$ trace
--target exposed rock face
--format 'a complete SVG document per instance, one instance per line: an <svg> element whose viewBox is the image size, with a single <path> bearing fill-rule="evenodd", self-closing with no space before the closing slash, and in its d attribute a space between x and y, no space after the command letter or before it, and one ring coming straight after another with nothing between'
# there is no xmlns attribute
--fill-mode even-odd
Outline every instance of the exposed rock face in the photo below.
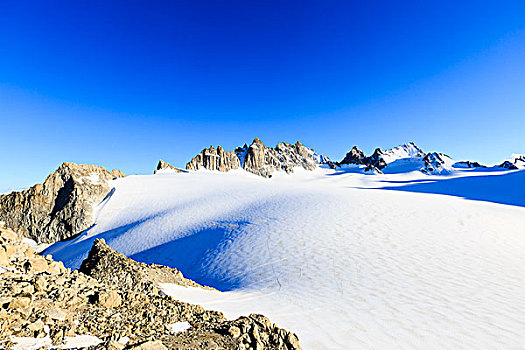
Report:
<svg viewBox="0 0 525 350"><path fill-rule="evenodd" d="M330 168L335 169L336 167L336 163L334 162L328 157L324 155L315 153L314 152L313 157L314 159L317 164L325 164L329 166Z"/></svg>
<svg viewBox="0 0 525 350"><path fill-rule="evenodd" d="M125 176L121 171L114 170L110 173L105 168L92 165L79 165L72 163L63 163L58 169L47 177L43 184L37 184L29 189L0 196L0 220L5 221L7 225L21 231L26 236L33 239L39 243L46 242L54 242L71 237L90 227L93 222L92 207L100 202L112 190L108 182L116 177Z"/></svg>
<svg viewBox="0 0 525 350"><path fill-rule="evenodd" d="M448 171L450 166L452 162L451 158L446 155L441 153L433 152L434 153L429 153L423 158L424 166L421 171L428 174L439 174Z"/></svg>
<svg viewBox="0 0 525 350"><path fill-rule="evenodd" d="M172 283L184 286L211 288L202 286L191 280L185 278L179 270L156 264L146 264L137 262L114 250L106 244L103 239L96 239L87 257L82 263L79 271L95 278L100 282L123 289L127 289L147 293L156 293L158 283Z"/></svg>
<svg viewBox="0 0 525 350"><path fill-rule="evenodd" d="M375 149L372 155L366 156L356 145L348 152L343 160L337 163L338 166L351 164L356 165L365 165L365 172L372 172L382 174L382 170L392 163L398 160L410 158L415 159L422 160L426 154L417 146L412 142L395 147L391 149L385 150L378 148Z"/></svg>
<svg viewBox="0 0 525 350"><path fill-rule="evenodd" d="M225 151L220 145L216 149L212 146L209 148L205 148L188 163L187 162L186 169L189 170L196 170L203 168L210 170L217 170L223 172L227 171L241 168L241 165L239 159L234 151Z"/></svg>
<svg viewBox="0 0 525 350"><path fill-rule="evenodd" d="M367 158L367 167L373 167L377 169L381 170L387 166L387 162L385 161L383 157L384 153L380 148L376 148L374 152L371 156Z"/></svg>
<svg viewBox="0 0 525 350"><path fill-rule="evenodd" d="M345 165L366 165L365 171L372 171L382 173L380 170L387 166L387 164L382 157L384 153L379 147L374 152L370 157L365 156L364 152L355 145L345 156L343 160L337 163L338 166Z"/></svg>
<svg viewBox="0 0 525 350"><path fill-rule="evenodd" d="M275 148L265 146L260 139L255 138L250 146L239 147L234 151L224 151L222 146L206 148L186 165L186 170L196 170L202 168L210 170L227 171L241 168L252 173L265 177L271 177L272 173L276 171L284 171L288 173L292 173L294 167L298 166L311 171L317 167L317 163L314 157L314 151L304 146L299 142L293 145L283 142L279 143Z"/></svg>
<svg viewBox="0 0 525 350"><path fill-rule="evenodd" d="M0 341L3 348L11 348L16 337L47 338L48 345L63 346L66 337L90 334L98 339L99 344L89 349L119 350L128 349L221 349L233 350L244 349L263 349L296 350L301 349L297 338L294 334L274 326L265 316L253 315L228 322L221 312L203 310L201 306L180 302L169 296L151 292L143 292L122 288L117 285L103 283L81 272L69 270L50 256L43 257L35 254L28 245L21 242L20 235L0 226L0 252L6 253L0 268ZM174 331L168 326L178 322L187 322L191 328L181 332ZM132 261L124 259L124 264Z"/></svg>
<svg viewBox="0 0 525 350"><path fill-rule="evenodd" d="M154 174L167 172L182 173L183 171L162 160L159 160L156 170L155 169Z"/></svg>
<svg viewBox="0 0 525 350"><path fill-rule="evenodd" d="M338 165L347 164L365 165L367 163L367 159L363 151L361 150L356 146L354 146L345 156L343 160L338 163Z"/></svg>
<svg viewBox="0 0 525 350"><path fill-rule="evenodd" d="M514 154L510 159L505 161L501 164L500 163L499 167L511 170L515 170L525 168L525 157L524 155Z"/></svg>
<svg viewBox="0 0 525 350"><path fill-rule="evenodd" d="M314 152L304 146L298 141L294 145L283 142L279 143L275 148L271 148L264 145L260 139L255 138L247 150L245 159L243 163L246 171L265 177L270 177L273 172L281 170L292 174L294 167L299 166L307 170L312 170L316 168L317 164L313 156Z"/></svg>

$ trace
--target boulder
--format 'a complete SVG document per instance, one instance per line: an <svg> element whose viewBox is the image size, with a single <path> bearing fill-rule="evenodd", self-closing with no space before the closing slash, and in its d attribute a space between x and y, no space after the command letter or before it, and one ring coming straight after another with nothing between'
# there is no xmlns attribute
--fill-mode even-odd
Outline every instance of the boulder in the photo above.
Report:
<svg viewBox="0 0 525 350"><path fill-rule="evenodd" d="M46 315L52 319L54 320L63 321L67 318L67 313L65 310L58 308L50 308L46 311Z"/></svg>
<svg viewBox="0 0 525 350"><path fill-rule="evenodd" d="M98 293L98 304L104 307L109 308L114 308L120 306L122 302L122 298L118 292L114 290L109 290L111 291L103 291Z"/></svg>
<svg viewBox="0 0 525 350"><path fill-rule="evenodd" d="M31 297L27 296L20 296L12 298L8 305L8 309L28 309L31 305L32 301Z"/></svg>

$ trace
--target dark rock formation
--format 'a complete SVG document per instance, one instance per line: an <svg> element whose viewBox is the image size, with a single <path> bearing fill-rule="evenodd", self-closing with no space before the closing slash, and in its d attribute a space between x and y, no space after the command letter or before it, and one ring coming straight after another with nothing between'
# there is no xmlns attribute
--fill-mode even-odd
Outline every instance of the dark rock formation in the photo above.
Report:
<svg viewBox="0 0 525 350"><path fill-rule="evenodd" d="M99 203L112 190L108 182L117 177L125 176L121 171L114 170L110 173L105 168L92 165L79 165L72 163L63 163L58 169L47 177L43 184L38 184L27 190L19 192L14 192L0 196L0 220L38 242L54 242L72 237L90 227L93 223L92 210L93 206Z"/></svg>
<svg viewBox="0 0 525 350"><path fill-rule="evenodd" d="M346 164L365 165L367 164L367 159L363 151L361 150L356 146L354 146L345 156L343 160L338 163L340 165Z"/></svg>
<svg viewBox="0 0 525 350"><path fill-rule="evenodd" d="M107 245L103 239L96 239L87 257L80 266L79 271L94 278L103 283L120 288L148 293L156 290L158 283L172 283L184 286L199 287L210 289L209 287L204 287L189 279L184 278L183 274L179 270L156 264L148 264L137 262L116 251Z"/></svg>
<svg viewBox="0 0 525 350"><path fill-rule="evenodd" d="M381 169L387 166L387 164L382 157L383 151L378 147L370 157L366 157L363 151L356 146L354 146L345 156L343 160L337 163L339 166L351 164L356 165L366 165L365 171L373 171L381 173Z"/></svg>
<svg viewBox="0 0 525 350"><path fill-rule="evenodd" d="M249 172L265 177L271 177L272 173L276 171L284 171L288 173L292 173L294 167L301 167L308 170L312 170L316 168L317 164L314 158L314 151L304 146L299 142L293 145L283 142L279 143L275 148L265 146L260 139L255 138L250 146L239 147L234 151L224 151L222 146L206 148L186 165L186 170L196 170L200 168L204 168L210 170L227 171L241 168Z"/></svg>
<svg viewBox="0 0 525 350"><path fill-rule="evenodd" d="M380 170L381 170L387 166L387 165L386 161L382 157L384 153L380 148L376 148L374 152L371 156L367 158L367 164L368 166L372 166Z"/></svg>
<svg viewBox="0 0 525 350"><path fill-rule="evenodd" d="M520 167L525 167L525 156L521 155L516 155L510 160L504 161L503 163L498 166L501 168L503 168L511 170L516 170L522 168Z"/></svg>
<svg viewBox="0 0 525 350"><path fill-rule="evenodd" d="M510 169L508 170L515 170L519 168L516 165L509 161L506 161L499 165L500 168Z"/></svg>
<svg viewBox="0 0 525 350"><path fill-rule="evenodd" d="M424 166L421 171L428 174L438 174L444 172L442 171L447 171L446 166L447 160L450 160L450 157L441 153L433 152L428 154L423 158Z"/></svg>
<svg viewBox="0 0 525 350"><path fill-rule="evenodd" d="M184 171L175 167L168 163L163 161L164 160L159 160L156 170L155 169L154 174L160 173L163 172L171 172L180 173L184 172Z"/></svg>

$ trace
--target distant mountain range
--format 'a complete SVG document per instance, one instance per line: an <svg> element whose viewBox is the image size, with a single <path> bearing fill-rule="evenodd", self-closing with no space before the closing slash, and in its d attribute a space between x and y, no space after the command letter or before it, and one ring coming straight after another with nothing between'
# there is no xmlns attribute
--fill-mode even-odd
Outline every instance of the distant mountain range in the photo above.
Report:
<svg viewBox="0 0 525 350"><path fill-rule="evenodd" d="M265 146L259 138L255 138L251 144L238 147L232 151L225 151L221 146L205 148L186 165L186 170L195 170L204 169L225 172L232 170L241 169L265 177L271 177L275 171L284 171L288 173L293 173L294 168L299 167L308 170L312 170L319 166L365 173L397 173L417 171L431 175L445 175L461 169L478 168L488 168L474 160L456 161L446 154L435 152L426 153L413 142L384 150L378 147L369 157L355 145L341 161L333 161L329 157L303 145L299 142L292 144L281 142L274 148ZM499 165L491 168L505 170L525 169L525 155L515 154ZM178 172L182 171L161 160L155 172Z"/></svg>

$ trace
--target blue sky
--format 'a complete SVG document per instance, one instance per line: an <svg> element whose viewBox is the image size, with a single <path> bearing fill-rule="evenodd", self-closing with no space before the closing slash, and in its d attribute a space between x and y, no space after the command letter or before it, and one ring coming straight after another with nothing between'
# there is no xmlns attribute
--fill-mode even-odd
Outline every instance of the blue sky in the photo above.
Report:
<svg viewBox="0 0 525 350"><path fill-rule="evenodd" d="M355 144L367 152L413 141L428 151L438 150L456 158L496 163L513 153L525 153L525 3L521 1L407 1L395 4L389 1L152 1L144 2L78 1L15 1L0 2L0 191L28 186L41 181L63 161L97 164L132 174L151 173L159 157L180 167L205 146L220 144L229 149L249 142L257 135L268 145L298 140L337 160Z"/></svg>

